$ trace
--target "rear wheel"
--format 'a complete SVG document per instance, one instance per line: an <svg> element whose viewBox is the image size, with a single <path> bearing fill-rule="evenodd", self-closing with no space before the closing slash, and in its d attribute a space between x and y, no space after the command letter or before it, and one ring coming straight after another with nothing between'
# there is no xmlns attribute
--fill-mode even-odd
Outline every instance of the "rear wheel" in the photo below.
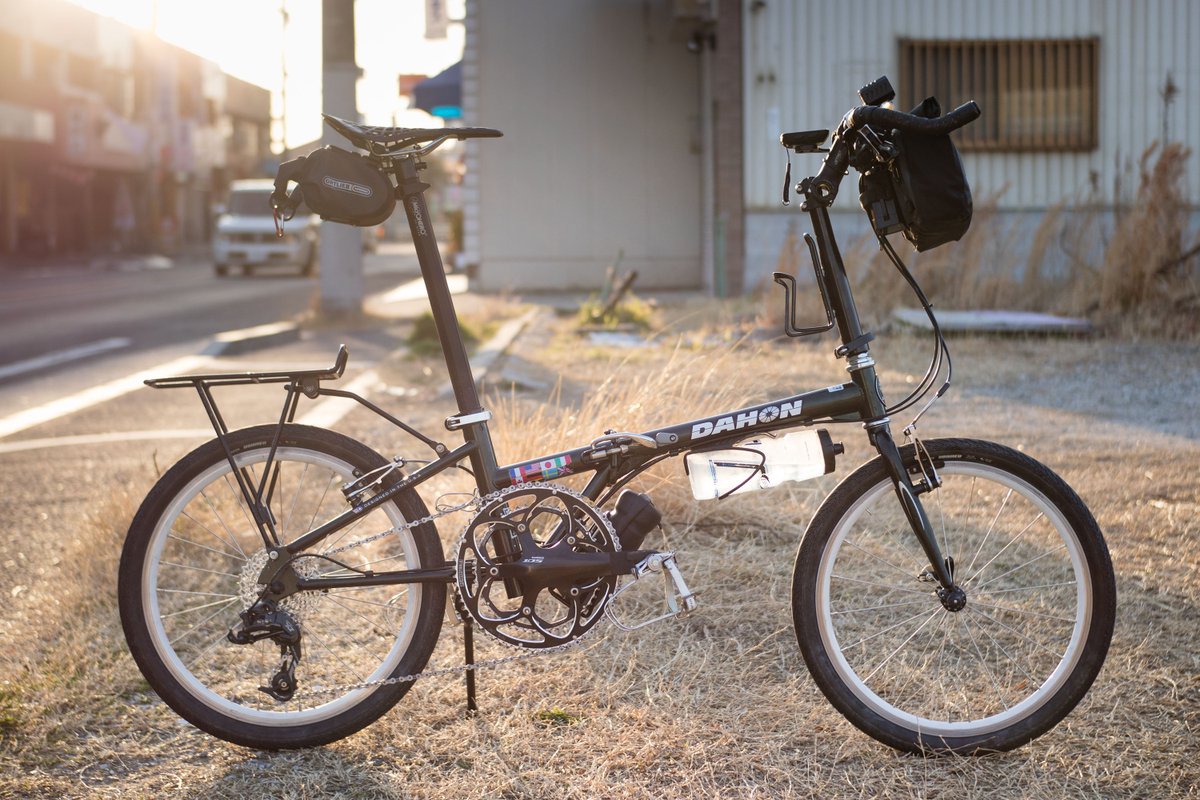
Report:
<svg viewBox="0 0 1200 800"><path fill-rule="evenodd" d="M300 626L302 655L295 667L296 691L282 703L260 690L280 667L281 647L269 638L252 644L233 644L225 636L264 589L256 581L269 559L219 441L199 447L168 471L148 495L131 524L121 559L119 593L122 623L131 651L151 687L180 715L208 733L238 744L269 749L319 745L349 735L380 717L410 689L411 681L356 689L348 686L420 673L434 648L444 612L445 588L442 584L407 584L297 592L278 604ZM275 462L278 466L267 506L285 543L335 517L348 507L340 487L355 477L385 465L387 460L362 444L332 432L290 424L284 427ZM408 489L292 561L301 576L345 576L359 570L401 570L442 565L442 550L431 522L338 552L339 548L428 515L416 492ZM252 479L261 478L276 426L264 426L233 432L228 438L237 466Z"/></svg>
<svg viewBox="0 0 1200 800"><path fill-rule="evenodd" d="M875 459L854 472L826 499L807 531L797 559L793 582L793 612L799 643L811 674L830 701L857 727L886 744L906 751L972 753L1013 749L1051 729L1081 700L1100 670L1110 642L1115 613L1115 583L1107 549L1092 515L1074 492L1047 467L1007 447L975 440L935 440L924 443L941 479L941 487L920 496L944 553L953 559L955 581L966 593L965 606L953 611L940 601L925 557L903 513L882 459ZM913 446L900 451L911 472L921 476Z"/></svg>

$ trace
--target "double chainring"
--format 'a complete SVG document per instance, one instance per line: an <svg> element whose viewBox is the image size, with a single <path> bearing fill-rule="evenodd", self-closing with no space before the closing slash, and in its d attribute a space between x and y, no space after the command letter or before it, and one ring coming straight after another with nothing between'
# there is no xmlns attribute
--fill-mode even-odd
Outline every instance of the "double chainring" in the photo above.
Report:
<svg viewBox="0 0 1200 800"><path fill-rule="evenodd" d="M463 606L474 622L492 636L508 644L531 649L562 647L587 634L603 617L606 606L614 594L618 580L613 568L621 545L608 518L589 500L560 486L545 484L522 484L491 497L466 526L457 549L457 589Z"/></svg>

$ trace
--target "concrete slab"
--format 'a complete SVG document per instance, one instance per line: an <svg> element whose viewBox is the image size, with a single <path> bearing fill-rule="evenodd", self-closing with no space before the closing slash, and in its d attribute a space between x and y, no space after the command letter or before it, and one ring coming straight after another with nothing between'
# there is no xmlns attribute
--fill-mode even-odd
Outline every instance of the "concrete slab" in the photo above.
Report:
<svg viewBox="0 0 1200 800"><path fill-rule="evenodd" d="M1033 312L1009 310L974 310L954 311L934 309L941 330L945 333L1021 334L1050 335L1089 335L1096 331L1087 319L1063 317ZM901 323L924 330L933 330L928 318L922 309L901 308L893 311L893 317Z"/></svg>

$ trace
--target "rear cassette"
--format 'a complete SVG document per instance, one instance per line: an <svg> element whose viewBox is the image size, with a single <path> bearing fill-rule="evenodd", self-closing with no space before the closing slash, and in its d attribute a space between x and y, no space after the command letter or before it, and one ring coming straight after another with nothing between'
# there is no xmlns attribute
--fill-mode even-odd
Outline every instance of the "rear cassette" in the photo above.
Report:
<svg viewBox="0 0 1200 800"><path fill-rule="evenodd" d="M576 641L599 622L617 586L617 575L587 575L621 548L610 521L591 501L561 486L534 483L508 489L484 505L466 527L457 551L457 587L462 603L474 622L495 638L512 645L533 649L557 647Z"/></svg>

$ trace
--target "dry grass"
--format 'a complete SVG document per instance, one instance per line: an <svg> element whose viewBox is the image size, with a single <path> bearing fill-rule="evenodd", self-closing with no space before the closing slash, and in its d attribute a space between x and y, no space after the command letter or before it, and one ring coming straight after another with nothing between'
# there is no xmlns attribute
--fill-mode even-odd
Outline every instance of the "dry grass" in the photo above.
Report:
<svg viewBox="0 0 1200 800"><path fill-rule="evenodd" d="M926 435L964 434L997 439L1029 450L1061 471L1091 504L1112 546L1121 602L1113 650L1097 684L1082 705L1055 730L1014 753L981 759L924 759L896 754L856 731L826 703L804 671L788 618L791 564L803 527L831 483L829 479L701 505L689 499L679 464L658 468L641 483L667 514L667 533L692 587L702 590L700 611L687 620L620 635L606 627L576 651L480 674L481 714L464 716L460 680L423 680L387 717L354 737L316 751L268 755L226 745L179 722L146 688L124 648L113 597L116 553L134 502L120 496L79 527L80 535L40 587L37 619L4 619L0 670L0 797L91 797L756 798L855 798L1196 797L1200 786L1194 739L1200 727L1200 661L1194 639L1200 591L1195 465L1200 462L1200 360L1191 352L1170 399L1141 377L1181 358L1177 347L1113 343L963 340L955 346L962 386L926 422ZM511 391L496 399L498 448L509 462L581 442L607 428L635 429L843 380L827 346L746 341L731 349L710 308L675 310L673 325L652 347L621 352L586 344L562 328L523 339L514 360L564 375L548 405L544 394ZM875 354L891 387L919 375L926 342L901 338L880 342ZM835 429L848 446L840 474L867 456L856 426ZM455 663L461 638L450 624L434 657L439 666ZM461 520L441 527L447 545L456 537ZM485 643L481 658L511 652Z"/></svg>

